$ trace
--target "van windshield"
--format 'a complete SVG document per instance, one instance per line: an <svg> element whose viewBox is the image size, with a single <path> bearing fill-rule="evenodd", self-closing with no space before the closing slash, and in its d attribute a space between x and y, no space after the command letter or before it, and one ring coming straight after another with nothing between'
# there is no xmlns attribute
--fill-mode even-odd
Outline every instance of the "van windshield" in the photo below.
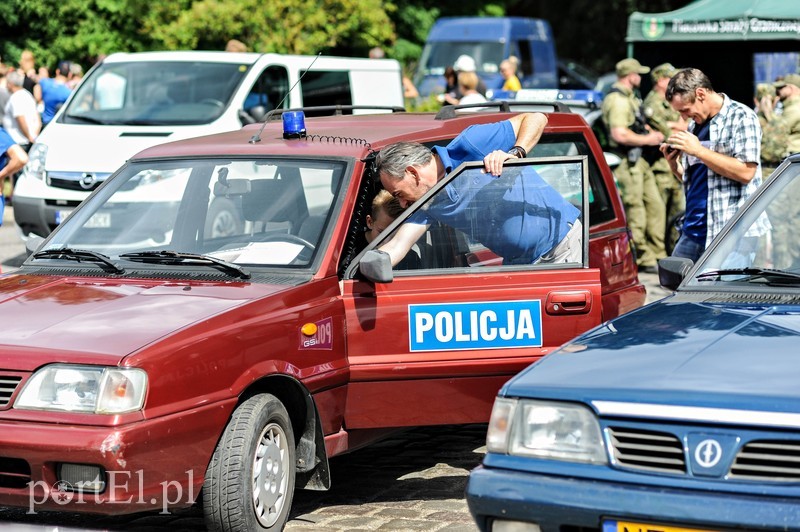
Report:
<svg viewBox="0 0 800 532"><path fill-rule="evenodd" d="M504 58L504 45L500 42L478 42L460 41L458 42L435 42L426 44L421 60L425 75L443 75L446 67L453 65L459 56L468 55L476 61L476 69L478 73L498 73L499 65Z"/></svg>
<svg viewBox="0 0 800 532"><path fill-rule="evenodd" d="M234 93L250 66L236 63L224 63L184 61L178 62L147 61L143 62L107 63L99 65L80 86L61 118L66 123L115 124L126 125L198 125L212 122L223 113Z"/></svg>

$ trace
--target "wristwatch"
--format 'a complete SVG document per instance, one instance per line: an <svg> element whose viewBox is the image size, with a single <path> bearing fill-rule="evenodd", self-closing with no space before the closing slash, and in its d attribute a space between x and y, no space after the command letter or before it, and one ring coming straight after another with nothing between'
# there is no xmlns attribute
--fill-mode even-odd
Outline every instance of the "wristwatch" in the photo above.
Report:
<svg viewBox="0 0 800 532"><path fill-rule="evenodd" d="M522 147L517 145L517 146L512 147L507 153L508 153L515 156L520 159L524 158L528 155L527 154L526 150Z"/></svg>

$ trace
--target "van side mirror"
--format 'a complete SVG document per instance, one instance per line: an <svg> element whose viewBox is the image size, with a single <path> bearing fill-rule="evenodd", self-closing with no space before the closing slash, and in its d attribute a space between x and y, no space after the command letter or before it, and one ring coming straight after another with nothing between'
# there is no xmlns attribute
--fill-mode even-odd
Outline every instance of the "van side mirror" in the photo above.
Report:
<svg viewBox="0 0 800 532"><path fill-rule="evenodd" d="M244 110L245 109L240 109L237 114L238 117L242 125L252 124L256 122L249 113Z"/></svg>
<svg viewBox="0 0 800 532"><path fill-rule="evenodd" d="M393 281L393 273L390 255L383 251L374 249L366 252L359 263L359 271L367 279L376 283L388 283Z"/></svg>
<svg viewBox="0 0 800 532"><path fill-rule="evenodd" d="M658 261L658 265L659 283L664 287L672 290L676 290L693 266L694 264L691 259L680 257L666 257Z"/></svg>
<svg viewBox="0 0 800 532"><path fill-rule="evenodd" d="M247 112L250 116L256 122L262 122L266 116L267 112L268 112L266 107L262 105L257 105L248 109Z"/></svg>

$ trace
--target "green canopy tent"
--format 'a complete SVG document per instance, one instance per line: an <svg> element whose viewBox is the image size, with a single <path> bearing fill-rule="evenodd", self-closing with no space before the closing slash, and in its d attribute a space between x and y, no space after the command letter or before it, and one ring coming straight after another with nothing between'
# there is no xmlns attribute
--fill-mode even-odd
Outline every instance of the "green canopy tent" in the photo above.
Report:
<svg viewBox="0 0 800 532"><path fill-rule="evenodd" d="M773 81L774 75L797 71L797 60L800 49L800 0L698 0L682 8L665 13L645 13L635 12L629 16L627 32L628 55L647 65L654 66L663 62L670 62L678 67L696 67L708 74L716 90L726 93L734 99L747 103L751 102L756 81ZM771 59L783 63L779 68L763 68ZM770 78L763 80L756 78L756 66L762 75Z"/></svg>

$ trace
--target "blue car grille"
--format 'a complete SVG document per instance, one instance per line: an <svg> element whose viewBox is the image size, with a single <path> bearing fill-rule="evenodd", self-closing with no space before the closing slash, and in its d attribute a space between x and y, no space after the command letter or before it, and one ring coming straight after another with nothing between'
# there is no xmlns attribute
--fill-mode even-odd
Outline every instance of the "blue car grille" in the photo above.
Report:
<svg viewBox="0 0 800 532"><path fill-rule="evenodd" d="M679 474L686 474L686 465L682 442L675 435L667 433L629 428L615 427L608 427L608 433L610 446L614 460L620 467L657 472Z"/></svg>
<svg viewBox="0 0 800 532"><path fill-rule="evenodd" d="M7 406L18 385L21 380L21 377L8 375L0 375L0 408L3 408Z"/></svg>
<svg viewBox="0 0 800 532"><path fill-rule="evenodd" d="M740 450L730 471L730 478L761 480L795 482L800 481L800 442L780 440L762 440L748 443Z"/></svg>

